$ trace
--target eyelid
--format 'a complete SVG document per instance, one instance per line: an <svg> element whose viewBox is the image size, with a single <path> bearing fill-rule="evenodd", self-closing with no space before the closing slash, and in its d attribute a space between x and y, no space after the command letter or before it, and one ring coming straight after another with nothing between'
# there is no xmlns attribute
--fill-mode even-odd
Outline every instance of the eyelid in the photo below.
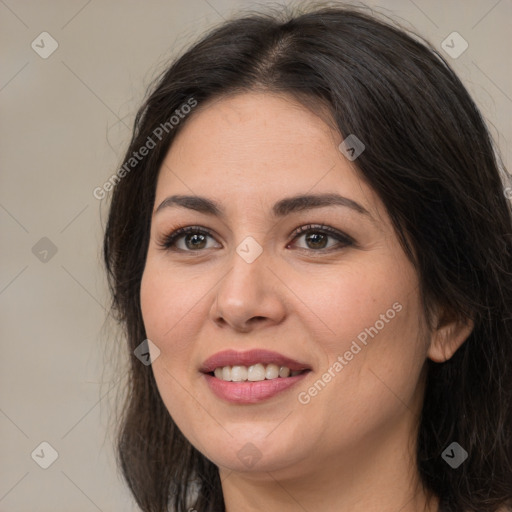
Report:
<svg viewBox="0 0 512 512"><path fill-rule="evenodd" d="M355 244L355 240L351 237L343 232L329 226L322 224L308 224L299 227L294 230L290 236L293 236L293 239L301 235L310 231L314 231L323 232L341 241L348 243Z"/></svg>
<svg viewBox="0 0 512 512"><path fill-rule="evenodd" d="M310 232L320 232L325 234L332 238L336 239L339 243L343 244L342 248L338 248L318 249L299 248L299 250L314 253L326 253L342 249L348 246L357 246L356 241L350 236L343 232L324 224L307 224L298 227L289 235L292 239L288 246L301 236ZM205 250L189 250L175 249L176 241L190 233L197 234L201 234L215 239L213 231L205 227L194 225L178 226L171 229L169 234L164 235L157 240L157 244L163 251L171 251L185 253L200 253Z"/></svg>
<svg viewBox="0 0 512 512"><path fill-rule="evenodd" d="M201 252L199 251L185 251L173 248L177 240L186 235L190 233L196 233L203 234L210 237L214 238L213 232L210 229L195 225L189 225L187 226L177 226L171 229L168 234L164 234L156 240L157 245L165 251L169 251L173 250L177 252Z"/></svg>

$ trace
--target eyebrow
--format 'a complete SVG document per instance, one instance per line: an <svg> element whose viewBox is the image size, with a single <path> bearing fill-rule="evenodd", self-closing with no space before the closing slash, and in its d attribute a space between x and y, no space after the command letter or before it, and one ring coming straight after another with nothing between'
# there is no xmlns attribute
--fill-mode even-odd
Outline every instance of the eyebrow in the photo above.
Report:
<svg viewBox="0 0 512 512"><path fill-rule="evenodd" d="M349 208L364 216L375 222L368 210L358 203L351 199L334 193L326 193L322 194L318 194L298 195L282 199L275 203L271 210L274 217L283 217L291 213L317 208L333 206L340 206ZM225 214L223 207L217 202L206 197L185 195L173 195L164 199L156 209L153 215L155 215L166 208L173 207L179 207L193 210L208 215L224 218Z"/></svg>

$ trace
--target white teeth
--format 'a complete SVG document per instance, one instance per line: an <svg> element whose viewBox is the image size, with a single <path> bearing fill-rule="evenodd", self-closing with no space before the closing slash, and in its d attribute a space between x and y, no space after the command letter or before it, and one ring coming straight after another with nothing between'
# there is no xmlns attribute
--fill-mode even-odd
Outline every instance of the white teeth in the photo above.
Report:
<svg viewBox="0 0 512 512"><path fill-rule="evenodd" d="M222 380L231 381L231 367L229 366L227 366L222 368L222 376L219 378L222 378Z"/></svg>
<svg viewBox="0 0 512 512"><path fill-rule="evenodd" d="M264 366L263 365L258 363L258 364L250 366L248 369L248 373L247 378L250 381L260 381L265 380L266 375L266 371Z"/></svg>
<svg viewBox="0 0 512 512"><path fill-rule="evenodd" d="M220 367L215 368L214 373L215 377L222 380L227 381L239 382L246 381L254 382L279 378L286 378L290 376L292 377L301 374L302 370L291 371L287 366L280 366L273 364L264 365L260 363L258 363L248 367L239 365Z"/></svg>
<svg viewBox="0 0 512 512"><path fill-rule="evenodd" d="M267 364L265 375L266 379L273 379L278 378L279 374L279 368L277 365L273 364L269 364L268 366Z"/></svg>
<svg viewBox="0 0 512 512"><path fill-rule="evenodd" d="M238 382L247 380L248 371L246 366L233 366L231 369L231 380L235 382Z"/></svg>

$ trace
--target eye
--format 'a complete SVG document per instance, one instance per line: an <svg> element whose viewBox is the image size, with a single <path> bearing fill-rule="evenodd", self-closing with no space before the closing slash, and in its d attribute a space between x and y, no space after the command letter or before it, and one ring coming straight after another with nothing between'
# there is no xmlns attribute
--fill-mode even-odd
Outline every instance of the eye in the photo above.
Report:
<svg viewBox="0 0 512 512"><path fill-rule="evenodd" d="M333 238L338 241L338 244L334 244L335 248L340 245L343 247L354 245L354 241L351 237L328 226L320 225L308 225L298 228L293 234L295 240L304 236L306 241L310 246L305 248L307 250L315 250L315 252L326 249L326 242L328 238ZM328 249L330 251L332 247ZM341 247L337 247L339 250Z"/></svg>
<svg viewBox="0 0 512 512"><path fill-rule="evenodd" d="M211 232L207 229L196 226L188 226L177 229L168 235L164 236L165 237L157 244L165 250L172 250L190 252L199 250L205 248L205 241L206 237L212 237ZM183 237L185 244L185 249L177 247L177 241ZM188 250L191 246L192 251Z"/></svg>
<svg viewBox="0 0 512 512"><path fill-rule="evenodd" d="M208 237L213 238L212 234L208 229L197 226L188 226L179 228L162 238L156 243L164 250L169 250L187 252L199 252L206 247ZM316 252L320 252L324 250L330 251L332 248L326 248L326 242L330 237L338 241L335 247L341 245L338 249L356 244L351 237L328 226L310 224L296 229L293 233L293 241L304 236L307 244L312 245L309 247L298 247L301 249L310 250ZM184 242L185 248L177 246L182 238Z"/></svg>

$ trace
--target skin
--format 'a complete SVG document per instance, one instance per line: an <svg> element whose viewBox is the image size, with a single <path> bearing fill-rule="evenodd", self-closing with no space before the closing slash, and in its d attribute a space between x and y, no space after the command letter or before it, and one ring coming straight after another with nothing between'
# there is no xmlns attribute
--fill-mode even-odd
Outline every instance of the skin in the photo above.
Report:
<svg viewBox="0 0 512 512"><path fill-rule="evenodd" d="M343 138L321 117L286 95L252 92L222 98L201 106L187 119L164 160L157 184L154 210L167 197L176 193L204 196L218 201L226 211L225 219L178 207L165 208L153 215L150 242L141 287L141 305L147 336L161 350L152 367L160 394L174 421L192 444L219 467L227 511L371 511L388 512L438 511L438 500L422 490L414 461L418 418L422 404L427 357L440 362L450 357L471 332L472 326L447 323L432 333L426 331L420 304L417 273L400 246L382 201L358 176L355 166L337 149ZM205 359L224 349L246 350L264 347L310 365L313 369L299 384L259 404L239 405L226 402L212 394L199 369ZM334 192L356 201L369 211L375 222L348 207L332 206L296 212L281 218L272 218L271 207L276 201L294 194ZM376 323L397 301L403 308L354 356L331 380L307 404L299 403L298 394L307 390L348 350L358 334ZM176 243L180 251L165 250L157 243L179 226L198 226L211 230L213 235L195 241L183 236ZM357 244L345 246L330 235L308 241L307 233L294 238L294 229L310 224L327 225L353 238ZM250 265L235 250L248 235L255 239L264 252ZM250 466L237 453L249 442L257 448L257 461Z"/></svg>

